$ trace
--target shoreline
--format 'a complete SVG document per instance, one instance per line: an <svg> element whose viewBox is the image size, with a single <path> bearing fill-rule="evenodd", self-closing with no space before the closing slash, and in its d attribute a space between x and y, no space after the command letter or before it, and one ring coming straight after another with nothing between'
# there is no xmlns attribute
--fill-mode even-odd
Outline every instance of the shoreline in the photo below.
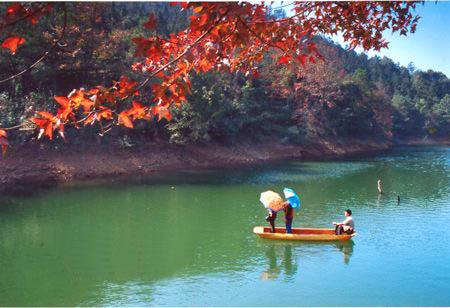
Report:
<svg viewBox="0 0 450 308"><path fill-rule="evenodd" d="M26 144L10 152L0 160L0 193L5 194L25 192L39 188L46 188L73 183L110 181L116 179L120 180L141 178L165 171L178 171L191 169L223 169L241 167L249 167L286 160L309 161L319 161L341 159L362 156L374 155L382 151L401 146L422 146L439 145L446 146L450 145L449 140L435 140L411 139L397 142L387 141L353 140L342 143L322 140L321 142L305 145L280 144L273 142L255 144L243 143L229 145L219 144L179 146L170 144L152 143L125 148L112 145L84 144L83 146L70 144L66 144L61 146L53 144Z"/></svg>

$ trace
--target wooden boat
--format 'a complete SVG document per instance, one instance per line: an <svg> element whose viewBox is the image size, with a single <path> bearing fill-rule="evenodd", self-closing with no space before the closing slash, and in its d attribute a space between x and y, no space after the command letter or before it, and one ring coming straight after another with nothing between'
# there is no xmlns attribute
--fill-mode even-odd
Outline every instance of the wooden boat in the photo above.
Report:
<svg viewBox="0 0 450 308"><path fill-rule="evenodd" d="M256 226L258 227L254 227L253 232L262 238L276 240L299 241L343 241L350 240L357 233L349 234L336 235L334 229L316 228L292 228L292 234L286 234L286 231L284 227L280 227L275 229L276 233L272 233L270 227Z"/></svg>

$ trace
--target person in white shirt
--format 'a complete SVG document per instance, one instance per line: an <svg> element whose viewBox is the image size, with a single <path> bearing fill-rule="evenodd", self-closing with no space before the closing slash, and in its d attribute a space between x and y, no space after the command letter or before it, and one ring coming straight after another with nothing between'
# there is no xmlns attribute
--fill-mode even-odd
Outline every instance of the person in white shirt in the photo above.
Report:
<svg viewBox="0 0 450 308"><path fill-rule="evenodd" d="M344 232L348 234L352 234L354 231L355 225L352 216L352 212L350 209L346 209L348 210L345 210L344 214L346 217L344 221L340 222L333 222L333 225L335 225L335 233L338 235L343 234Z"/></svg>

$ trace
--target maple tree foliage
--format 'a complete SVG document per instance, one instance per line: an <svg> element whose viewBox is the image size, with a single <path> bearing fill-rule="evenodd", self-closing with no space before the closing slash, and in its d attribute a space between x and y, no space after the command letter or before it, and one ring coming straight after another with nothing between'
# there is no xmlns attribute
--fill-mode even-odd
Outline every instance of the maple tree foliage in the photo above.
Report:
<svg viewBox="0 0 450 308"><path fill-rule="evenodd" d="M0 145L2 149L3 154L7 153L6 152L6 150L9 145L9 144L6 138L7 138L7 134L5 130L0 129Z"/></svg>
<svg viewBox="0 0 450 308"><path fill-rule="evenodd" d="M63 139L66 126L80 127L84 125L99 125L102 135L115 124L133 128L135 121L157 118L171 120L170 108L187 102L191 89L190 76L194 73L204 73L214 71L238 72L250 78L258 77L262 61L269 52L274 58L274 63L279 66L316 64L323 59L313 39L318 34L331 35L340 33L351 48L361 46L364 50L385 48L389 45L382 37L383 30L390 29L404 35L415 30L418 19L412 12L416 4L412 2L292 2L292 16L276 19L270 17L268 5L243 2L181 2L171 4L183 10L191 10L190 25L182 31L164 36L135 37L131 41L136 46L135 53L136 61L132 66L133 71L142 75L144 80L139 82L123 75L110 86L93 85L90 89L75 89L65 96L55 96L58 108L55 114L47 111L40 111L30 120L39 130L39 137L45 136L52 140L55 130ZM34 3L28 6L15 2L6 9L0 28L5 29L18 22L29 22L33 26L45 15L56 9L53 5ZM2 48L18 55L27 42L20 34L14 33L2 38ZM159 20L151 13L144 27L150 30L154 29ZM0 143L4 151L8 144L6 140L6 127L0 131ZM146 88L151 89L150 94L142 94Z"/></svg>

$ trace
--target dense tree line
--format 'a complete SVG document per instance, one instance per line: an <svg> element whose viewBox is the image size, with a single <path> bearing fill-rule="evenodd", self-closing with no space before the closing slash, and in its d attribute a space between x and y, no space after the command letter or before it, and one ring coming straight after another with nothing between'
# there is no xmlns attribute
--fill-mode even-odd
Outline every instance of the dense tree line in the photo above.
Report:
<svg viewBox="0 0 450 308"><path fill-rule="evenodd" d="M193 77L193 89L189 99L189 103L173 109L173 119L169 121L144 121L133 131L123 128L111 134L108 138L115 140L126 135L132 138L144 135L150 138L184 144L215 141L228 142L239 140L278 140L282 142L301 143L318 138L355 138L370 137L383 139L402 138L418 136L449 136L450 81L443 73L416 70L413 65L404 68L387 58L371 57L344 49L326 38L315 38L325 59L314 64L277 66L270 53L266 55L264 68L258 77L227 73L210 73ZM165 34L181 29L188 23L189 11L180 11L165 4L155 3L67 3L71 6L94 6L82 14L68 14L64 38L45 60L34 69L9 82L0 84L0 127L13 126L32 116L35 111L52 106L52 96L69 93L72 89L116 79L129 70L135 51L129 40L147 30L143 27L149 12L154 12L158 21L155 31ZM51 41L63 31L63 15L41 23L29 34L28 41L34 42L25 48L22 57L12 57L5 51L0 51L0 56L6 60L0 62L0 80L19 71L43 53L42 46L50 45ZM76 140L81 133L86 136L98 134L97 130L87 130L80 133L72 129L69 140ZM275 10L273 14L284 14ZM27 140L33 137L24 135Z"/></svg>

